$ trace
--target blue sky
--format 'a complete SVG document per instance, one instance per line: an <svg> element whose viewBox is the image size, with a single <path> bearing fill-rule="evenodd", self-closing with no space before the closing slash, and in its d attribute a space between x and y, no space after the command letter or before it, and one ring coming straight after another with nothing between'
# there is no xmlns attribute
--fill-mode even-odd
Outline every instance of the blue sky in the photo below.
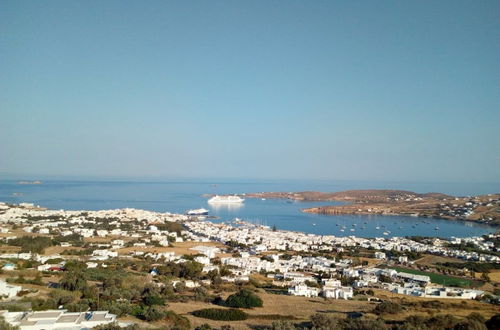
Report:
<svg viewBox="0 0 500 330"><path fill-rule="evenodd" d="M38 175L152 177L227 177L439 181L500 181L500 1L443 1L1 1L0 12L0 175Z"/></svg>

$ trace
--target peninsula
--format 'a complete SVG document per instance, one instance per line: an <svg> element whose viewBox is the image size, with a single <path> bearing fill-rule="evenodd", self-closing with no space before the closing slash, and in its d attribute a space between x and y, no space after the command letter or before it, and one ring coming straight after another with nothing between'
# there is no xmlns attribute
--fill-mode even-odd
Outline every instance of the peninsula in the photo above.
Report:
<svg viewBox="0 0 500 330"><path fill-rule="evenodd" d="M248 198L278 198L299 201L316 201L320 202L330 201L343 202L347 204L306 208L301 211L308 213L332 215L348 214L369 215L403 215L419 217L427 217L451 220L464 220L480 222L495 225L500 225L500 194L492 194L467 197L456 197L438 193L426 193L422 194L403 190L351 190L329 193L313 191L295 192L267 192L244 194Z"/></svg>

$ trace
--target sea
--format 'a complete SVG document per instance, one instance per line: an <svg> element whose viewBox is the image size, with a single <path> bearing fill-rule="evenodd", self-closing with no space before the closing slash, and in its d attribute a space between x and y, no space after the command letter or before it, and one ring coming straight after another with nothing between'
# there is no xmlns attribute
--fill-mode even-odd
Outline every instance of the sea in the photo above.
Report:
<svg viewBox="0 0 500 330"><path fill-rule="evenodd" d="M237 218L251 223L274 226L278 229L325 235L371 237L431 236L444 238L478 236L497 231L496 227L465 221L454 221L404 216L319 215L303 213L301 209L316 206L342 204L338 202L294 202L278 199L258 199L248 198L240 205L209 205L207 194L235 194L278 191L290 192L295 191L316 191L331 192L355 189L402 189L420 193L429 192L439 192L457 196L468 196L500 192L500 183L433 183L385 182L292 180L164 179L151 180L139 179L135 180L101 179L54 179L42 180L42 184L19 184L20 180L0 179L0 201L11 203L29 202L51 209L80 210L93 210L127 208L134 208L160 212L185 213L188 209L205 208L209 210L209 215L214 217L206 220L217 222L229 222Z"/></svg>

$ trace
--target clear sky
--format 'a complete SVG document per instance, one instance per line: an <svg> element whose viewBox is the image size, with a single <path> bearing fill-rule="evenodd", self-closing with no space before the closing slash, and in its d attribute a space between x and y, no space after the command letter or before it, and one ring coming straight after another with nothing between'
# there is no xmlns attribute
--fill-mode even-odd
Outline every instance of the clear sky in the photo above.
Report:
<svg viewBox="0 0 500 330"><path fill-rule="evenodd" d="M446 181L500 181L500 1L154 1L2 1L0 8L0 175L67 175L153 177L215 177Z"/></svg>

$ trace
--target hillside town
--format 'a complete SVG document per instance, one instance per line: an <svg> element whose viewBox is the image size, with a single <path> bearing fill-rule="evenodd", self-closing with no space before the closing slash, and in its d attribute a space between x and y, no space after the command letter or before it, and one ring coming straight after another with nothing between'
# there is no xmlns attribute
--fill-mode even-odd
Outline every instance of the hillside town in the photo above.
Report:
<svg viewBox="0 0 500 330"><path fill-rule="evenodd" d="M123 327L132 327L143 321L157 321L156 314L161 314L156 306L165 304L164 300L193 299L203 294L201 300L206 302L224 286L230 290L252 285L267 293L309 298L320 297L329 300L352 301L368 295L367 302L380 304L383 300L374 292L413 297L468 301L472 300L493 306L499 302L497 283L488 278L487 272L500 264L500 235L493 234L477 237L444 239L440 238L404 237L380 238L340 237L279 230L265 226L252 224L239 219L226 223L211 222L203 217L129 209L90 211L49 210L27 203L16 205L0 203L0 255L2 274L0 281L1 313L4 321L21 329L84 329L111 324ZM114 287L105 278L127 272L144 280L142 291L135 299L128 293L106 293ZM417 261L424 257L448 260L445 276L436 272L446 266L438 265L422 267ZM40 296L51 296L65 291L70 298L40 308ZM81 284L74 274L85 274L89 281L97 282L96 292L88 293L89 283ZM475 273L483 273L482 283L476 279ZM81 296L72 295L76 289L85 293ZM137 322L123 316L136 315ZM141 301L146 304L135 305L134 301ZM179 292L178 297L172 298L173 292ZM122 289L127 286L118 279ZM123 302L117 308L116 299ZM488 270L479 271L478 265ZM106 297L115 301L106 303ZM102 310L103 305L112 310ZM168 287L171 293L163 293Z"/></svg>

